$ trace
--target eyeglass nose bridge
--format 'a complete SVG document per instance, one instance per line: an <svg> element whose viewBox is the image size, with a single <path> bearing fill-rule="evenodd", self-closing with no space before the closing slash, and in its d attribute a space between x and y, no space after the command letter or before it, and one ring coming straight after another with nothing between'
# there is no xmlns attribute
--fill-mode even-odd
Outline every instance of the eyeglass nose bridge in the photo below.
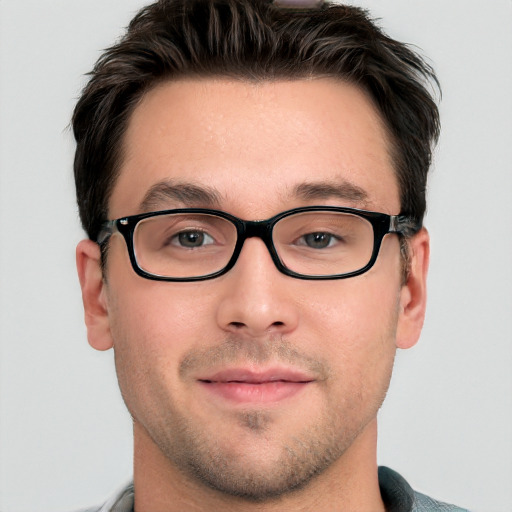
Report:
<svg viewBox="0 0 512 512"><path fill-rule="evenodd" d="M273 228L276 222L273 218L269 220L255 221L249 221L239 220L239 224L237 224L238 236L237 242L233 256L228 267L232 268L236 263L246 240L249 238L258 238L262 240L270 254L273 261L279 271L283 272L283 267L276 250L272 238Z"/></svg>

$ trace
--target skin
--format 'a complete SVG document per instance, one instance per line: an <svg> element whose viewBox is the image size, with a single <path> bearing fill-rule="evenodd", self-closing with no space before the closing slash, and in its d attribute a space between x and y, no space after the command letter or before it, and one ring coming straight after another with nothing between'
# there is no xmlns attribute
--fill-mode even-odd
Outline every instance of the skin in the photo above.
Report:
<svg viewBox="0 0 512 512"><path fill-rule="evenodd" d="M376 415L388 388L396 348L408 348L417 341L424 318L429 241L423 229L410 241L411 271L403 283L398 237L386 235L376 265L364 275L344 280L306 281L285 276L276 269L261 239L247 239L235 268L220 278L196 283L171 283L146 280L134 274L122 236L111 238L105 280L101 274L99 248L87 239L78 244L77 261L90 345L99 350L114 348L119 385L134 422L136 512L235 510L384 510L378 487L376 455ZM358 207L390 214L400 213L399 195L385 127L370 99L354 86L328 79L251 83L214 79L192 79L164 83L149 92L134 111L125 138L121 171L110 200L109 219L139 213L145 208L155 210L186 206L209 207L199 195L184 202L160 196L142 205L149 190L160 182L192 184L215 192L214 206L244 219L265 219L289 208L314 204ZM252 371L275 367L297 370L310 379L297 394L281 400L233 402L206 391L200 380L215 371L241 367ZM296 193L298 185L323 184L307 197Z"/></svg>

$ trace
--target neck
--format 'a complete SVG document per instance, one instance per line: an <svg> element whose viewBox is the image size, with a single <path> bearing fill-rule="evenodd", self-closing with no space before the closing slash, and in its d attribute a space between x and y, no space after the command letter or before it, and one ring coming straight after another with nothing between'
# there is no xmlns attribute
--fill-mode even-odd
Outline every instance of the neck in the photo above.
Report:
<svg viewBox="0 0 512 512"><path fill-rule="evenodd" d="M134 466L135 512L205 512L213 510L255 512L296 511L319 510L333 512L351 511L368 512L385 512L379 489L376 455L377 429L376 420L372 420L344 454L326 470L311 481L305 488L291 492L276 499L254 503L241 498L230 496L209 488L178 470L162 453L148 435L144 428L136 423L134 429Z"/></svg>

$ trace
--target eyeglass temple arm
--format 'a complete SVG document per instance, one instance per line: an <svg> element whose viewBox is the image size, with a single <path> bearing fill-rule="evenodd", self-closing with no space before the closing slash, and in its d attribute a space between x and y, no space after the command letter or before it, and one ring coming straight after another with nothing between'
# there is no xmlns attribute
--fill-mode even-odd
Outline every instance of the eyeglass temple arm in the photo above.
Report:
<svg viewBox="0 0 512 512"><path fill-rule="evenodd" d="M115 233L119 231L116 220L112 220L106 221L101 225L101 228L97 236L96 241L100 246L107 242L111 236Z"/></svg>
<svg viewBox="0 0 512 512"><path fill-rule="evenodd" d="M415 234L420 230L422 226L421 222L411 217L404 215L397 215L393 216L390 216L390 220L389 233L397 233L407 237L413 236Z"/></svg>

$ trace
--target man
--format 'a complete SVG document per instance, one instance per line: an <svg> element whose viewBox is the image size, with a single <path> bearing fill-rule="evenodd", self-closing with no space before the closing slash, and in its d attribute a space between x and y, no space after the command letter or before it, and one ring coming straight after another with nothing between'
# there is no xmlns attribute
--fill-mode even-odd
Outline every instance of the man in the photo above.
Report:
<svg viewBox="0 0 512 512"><path fill-rule="evenodd" d="M396 348L409 348L417 342L424 318L430 238L422 226L427 172L439 130L438 110L424 82L436 81L431 69L407 47L386 37L360 9L317 2L273 3L263 0L163 0L142 10L131 23L124 38L100 58L74 112L73 125L76 141L75 174L80 215L89 238L77 246L77 261L90 345L99 350L114 349L119 385L134 424L134 483L98 510L149 512L240 510L404 511L461 510L414 492L400 475L376 464L376 416L388 388Z"/></svg>

